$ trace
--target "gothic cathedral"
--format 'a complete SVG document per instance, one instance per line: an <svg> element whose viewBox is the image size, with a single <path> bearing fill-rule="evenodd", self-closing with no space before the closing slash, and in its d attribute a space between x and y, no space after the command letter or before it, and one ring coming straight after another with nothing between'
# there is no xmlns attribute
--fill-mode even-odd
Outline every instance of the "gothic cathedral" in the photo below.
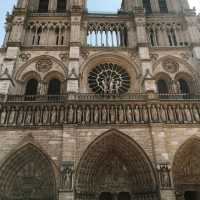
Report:
<svg viewBox="0 0 200 200"><path fill-rule="evenodd" d="M6 32L3 45L0 49L0 200L200 200L200 16L196 15L195 10L190 8L187 0L122 0L121 8L115 13L98 12L89 12L87 8L87 0L19 0L11 13L6 16Z"/></svg>

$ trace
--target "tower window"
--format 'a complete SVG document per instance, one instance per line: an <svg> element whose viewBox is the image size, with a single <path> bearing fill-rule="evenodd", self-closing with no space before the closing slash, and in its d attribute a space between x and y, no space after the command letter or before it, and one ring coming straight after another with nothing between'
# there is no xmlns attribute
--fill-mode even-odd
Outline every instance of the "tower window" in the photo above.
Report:
<svg viewBox="0 0 200 200"><path fill-rule="evenodd" d="M26 87L25 94L26 95L32 96L37 94L38 82L38 81L34 79L30 79L27 83Z"/></svg>
<svg viewBox="0 0 200 200"><path fill-rule="evenodd" d="M162 13L168 13L168 9L166 0L159 0L159 5L161 14Z"/></svg>
<svg viewBox="0 0 200 200"><path fill-rule="evenodd" d="M25 101L33 101L37 98L35 96L37 95L38 83L39 82L35 79L30 79L27 83L25 91Z"/></svg>
<svg viewBox="0 0 200 200"><path fill-rule="evenodd" d="M189 94L190 92L189 86L187 82L187 81L184 80L184 79L180 79L178 80L181 94Z"/></svg>
<svg viewBox="0 0 200 200"><path fill-rule="evenodd" d="M169 93L168 88L166 81L161 79L162 80L158 80L157 83L157 89L159 94L165 94Z"/></svg>
<svg viewBox="0 0 200 200"><path fill-rule="evenodd" d="M57 12L65 12L66 10L66 0L57 0Z"/></svg>
<svg viewBox="0 0 200 200"><path fill-rule="evenodd" d="M150 0L143 0L143 7L145 10L146 14L148 14L152 13L151 3Z"/></svg>
<svg viewBox="0 0 200 200"><path fill-rule="evenodd" d="M38 13L39 12L48 12L49 0L40 0L39 3Z"/></svg>
<svg viewBox="0 0 200 200"><path fill-rule="evenodd" d="M61 82L57 79L53 79L49 81L48 94L49 96L54 95L60 95L61 89Z"/></svg>

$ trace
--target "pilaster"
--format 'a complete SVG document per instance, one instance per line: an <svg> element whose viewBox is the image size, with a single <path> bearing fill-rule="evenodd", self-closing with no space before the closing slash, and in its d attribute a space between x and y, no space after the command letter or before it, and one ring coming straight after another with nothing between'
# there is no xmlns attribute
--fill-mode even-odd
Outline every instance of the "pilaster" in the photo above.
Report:
<svg viewBox="0 0 200 200"><path fill-rule="evenodd" d="M150 90L155 91L155 81L152 79L150 84L149 80L149 76L147 80L147 75L152 74L152 64L151 62L149 49L147 36L146 29L146 20L143 8L135 8L135 15L136 31L138 46L138 52L140 60L141 60L142 74L144 78L144 91L146 92ZM145 82L148 81L148 83Z"/></svg>
<svg viewBox="0 0 200 200"><path fill-rule="evenodd" d="M151 124L150 127L152 138L152 143L154 147L154 153L157 171L159 183L160 185L160 191L161 199L172 200L176 200L176 196L174 187L173 183L172 172L171 170L172 166L171 162L169 159L168 151L167 146L167 137L165 132L163 129L162 124Z"/></svg>
<svg viewBox="0 0 200 200"><path fill-rule="evenodd" d="M79 90L79 66L80 68L79 61L80 57L81 37L81 30L82 10L82 6L80 6L80 2L78 0L76 5L75 2L71 8L71 24L70 43L69 63L68 77L67 86L67 91L70 92L78 92Z"/></svg>
<svg viewBox="0 0 200 200"><path fill-rule="evenodd" d="M188 32L190 39L190 41L192 45L194 57L199 60L200 58L200 41L199 43L200 39L199 32L197 24L198 22L197 23L197 18L193 10L188 10L186 14L185 18L187 22Z"/></svg>

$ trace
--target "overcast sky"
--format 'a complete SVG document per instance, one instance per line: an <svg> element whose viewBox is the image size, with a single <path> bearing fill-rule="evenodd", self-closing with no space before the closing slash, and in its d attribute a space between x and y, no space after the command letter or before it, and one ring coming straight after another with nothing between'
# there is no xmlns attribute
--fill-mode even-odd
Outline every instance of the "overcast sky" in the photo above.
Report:
<svg viewBox="0 0 200 200"><path fill-rule="evenodd" d="M108 11L117 10L119 7L121 0L88 0L89 10L94 11L103 11L101 10ZM0 5L0 44L1 46L4 36L4 25L6 12L12 10L13 5L15 4L16 0L0 0L1 4ZM200 0L189 0L190 6L193 7L195 6L196 7L198 12L200 12Z"/></svg>

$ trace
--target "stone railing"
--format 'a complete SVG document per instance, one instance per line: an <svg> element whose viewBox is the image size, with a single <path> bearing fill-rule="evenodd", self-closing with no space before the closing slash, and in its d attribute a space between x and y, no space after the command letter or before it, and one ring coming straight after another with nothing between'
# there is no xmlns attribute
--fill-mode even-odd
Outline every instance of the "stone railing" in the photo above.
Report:
<svg viewBox="0 0 200 200"><path fill-rule="evenodd" d="M153 123L176 124L200 124L200 101L185 99L184 101L174 100L169 101L169 99L155 99L141 98L141 96L130 98L124 98L124 99L116 97L114 98L110 97L106 99L105 97L97 97L88 95L87 98L77 94L78 95L54 96L49 96L41 98L36 101L36 99L26 99L27 97L23 97L24 99L12 99L9 95L6 100L1 97L0 112L0 127L18 127L25 126L23 127L48 126L62 126L63 124L68 125L74 124L82 126L89 125L87 126L116 125L123 125L146 124Z"/></svg>

